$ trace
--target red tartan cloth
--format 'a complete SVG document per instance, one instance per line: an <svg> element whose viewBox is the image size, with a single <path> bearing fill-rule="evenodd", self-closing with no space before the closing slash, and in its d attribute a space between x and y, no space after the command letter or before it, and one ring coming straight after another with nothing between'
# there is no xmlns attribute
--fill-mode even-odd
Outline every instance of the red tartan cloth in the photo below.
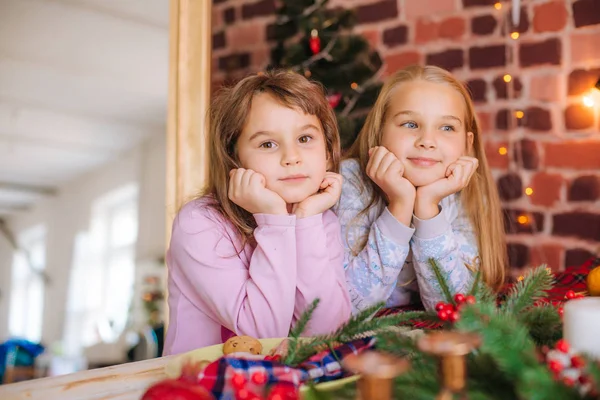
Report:
<svg viewBox="0 0 600 400"><path fill-rule="evenodd" d="M600 265L600 258L592 258L580 266L567 268L564 272L555 274L555 284L547 293L546 301L555 304L564 301L566 293L571 290L577 293L587 291L586 278L591 269ZM382 316L394 314L401 312L423 310L422 304L410 305L384 309L378 313L378 316ZM440 324L432 323L415 322L412 326L416 329L433 329L441 326ZM511 283L506 285L500 293L499 298L504 297L508 292L513 284Z"/></svg>

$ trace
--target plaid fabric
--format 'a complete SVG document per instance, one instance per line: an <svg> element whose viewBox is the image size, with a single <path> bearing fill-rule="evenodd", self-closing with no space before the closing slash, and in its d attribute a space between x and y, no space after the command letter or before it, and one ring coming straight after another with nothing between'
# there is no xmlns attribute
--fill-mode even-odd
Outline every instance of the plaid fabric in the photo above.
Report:
<svg viewBox="0 0 600 400"><path fill-rule="evenodd" d="M586 278L591 269L600 265L600 258L592 258L580 266L570 267L565 271L555 275L554 286L547 292L547 296L544 302L555 304L559 304L564 301L566 293L570 290L579 293L586 291ZM402 312L423 310L423 306L419 303L414 305L410 305L384 309L378 313L378 316L390 315ZM433 322L422 322L416 321L409 325L416 329L437 329L443 325ZM506 296L513 284L506 285L499 293L500 300Z"/></svg>
<svg viewBox="0 0 600 400"><path fill-rule="evenodd" d="M267 378L266 385L286 385L297 389L302 383L310 381L317 383L341 378L344 374L340 362L350 354L356 354L374 347L374 337L356 340L337 347L332 351L327 350L313 356L296 368L292 368L272 359L262 359L258 356L224 356L208 365L200 374L197 382L212 393L216 399L229 400L235 398L231 380L234 374L241 374L247 381L247 390L254 393L261 393L263 388L251 382L251 378L254 373L263 373Z"/></svg>

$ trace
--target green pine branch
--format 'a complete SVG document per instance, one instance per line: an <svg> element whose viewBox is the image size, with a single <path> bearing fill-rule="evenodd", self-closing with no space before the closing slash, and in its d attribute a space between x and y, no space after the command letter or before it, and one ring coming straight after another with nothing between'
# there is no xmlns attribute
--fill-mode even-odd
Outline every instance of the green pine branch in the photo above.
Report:
<svg viewBox="0 0 600 400"><path fill-rule="evenodd" d="M529 308L517 315L519 319L527 328L531 337L538 346L546 345L553 346L562 336L562 320L555 306L551 304L544 304L539 306Z"/></svg>
<svg viewBox="0 0 600 400"><path fill-rule="evenodd" d="M440 266L434 258L430 258L428 261L436 277L442 291L445 297L447 302L454 305L454 299L447 281L441 270Z"/></svg>
<svg viewBox="0 0 600 400"><path fill-rule="evenodd" d="M544 297L547 291L552 287L553 281L553 276L547 271L545 265L529 271L528 271L523 280L513 285L502 307L505 311L518 314L527 308L533 306L536 301Z"/></svg>
<svg viewBox="0 0 600 400"><path fill-rule="evenodd" d="M312 317L312 316L320 301L318 298L313 301L301 316L294 327L290 332L289 337L292 338L299 338L305 330Z"/></svg>

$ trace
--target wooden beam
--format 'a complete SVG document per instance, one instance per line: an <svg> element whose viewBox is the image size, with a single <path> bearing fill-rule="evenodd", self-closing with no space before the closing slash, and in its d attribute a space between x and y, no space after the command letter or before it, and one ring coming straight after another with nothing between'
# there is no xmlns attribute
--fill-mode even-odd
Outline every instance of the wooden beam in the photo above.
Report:
<svg viewBox="0 0 600 400"><path fill-rule="evenodd" d="M170 0L170 35L168 116L167 127L167 180L166 184L167 196L166 231L167 245L170 240L172 221L174 216L182 205L199 193L205 183L207 172L207 132L208 122L206 118L210 99L211 75L212 28L211 24L212 0Z"/></svg>
<svg viewBox="0 0 600 400"><path fill-rule="evenodd" d="M198 193L204 184L207 170L206 143L207 124L206 115L210 99L211 73L211 0L170 0L170 54L167 159L167 206L171 218L182 204Z"/></svg>

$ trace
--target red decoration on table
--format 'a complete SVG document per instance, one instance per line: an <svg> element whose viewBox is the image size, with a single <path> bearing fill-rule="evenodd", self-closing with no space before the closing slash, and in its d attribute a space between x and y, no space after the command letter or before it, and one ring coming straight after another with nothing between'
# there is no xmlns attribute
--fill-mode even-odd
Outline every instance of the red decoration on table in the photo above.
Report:
<svg viewBox="0 0 600 400"><path fill-rule="evenodd" d="M182 380L174 379L167 379L159 382L150 387L144 394L141 400L214 400L214 396L206 389L194 383Z"/></svg>
<svg viewBox="0 0 600 400"><path fill-rule="evenodd" d="M318 35L318 31L314 28L311 32L311 36L309 39L309 46L313 54L318 54L321 50L321 41Z"/></svg>

